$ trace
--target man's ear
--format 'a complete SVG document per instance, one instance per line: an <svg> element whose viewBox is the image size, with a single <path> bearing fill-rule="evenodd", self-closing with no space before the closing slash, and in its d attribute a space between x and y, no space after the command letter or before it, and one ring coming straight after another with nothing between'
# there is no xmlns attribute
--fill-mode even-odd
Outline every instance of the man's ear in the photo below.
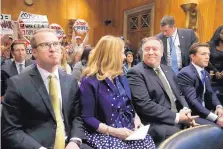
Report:
<svg viewBox="0 0 223 149"><path fill-rule="evenodd" d="M191 54L190 57L191 60L193 60L195 56L195 54Z"/></svg>

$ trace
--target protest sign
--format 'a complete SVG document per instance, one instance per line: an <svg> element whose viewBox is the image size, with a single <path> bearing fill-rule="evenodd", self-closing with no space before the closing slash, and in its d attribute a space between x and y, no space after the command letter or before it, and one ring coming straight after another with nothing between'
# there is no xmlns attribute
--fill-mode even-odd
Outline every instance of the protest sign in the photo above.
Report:
<svg viewBox="0 0 223 149"><path fill-rule="evenodd" d="M54 30L58 38L59 39L63 38L65 36L63 28L59 25L54 23L52 24L50 24L49 28Z"/></svg>
<svg viewBox="0 0 223 149"><path fill-rule="evenodd" d="M0 21L1 26L0 24L1 35L9 34L13 34L13 25L11 21L11 15L9 14L1 14L1 23Z"/></svg>
<svg viewBox="0 0 223 149"><path fill-rule="evenodd" d="M41 15L33 14L26 12L21 11L21 12L18 19L19 25L22 32L24 36L31 37L33 34L35 30L42 28L48 28L48 20L46 15Z"/></svg>
<svg viewBox="0 0 223 149"><path fill-rule="evenodd" d="M84 20L83 19L80 19L76 20L73 26L73 28L78 34L82 34L87 33L87 32L89 29L88 23Z"/></svg>

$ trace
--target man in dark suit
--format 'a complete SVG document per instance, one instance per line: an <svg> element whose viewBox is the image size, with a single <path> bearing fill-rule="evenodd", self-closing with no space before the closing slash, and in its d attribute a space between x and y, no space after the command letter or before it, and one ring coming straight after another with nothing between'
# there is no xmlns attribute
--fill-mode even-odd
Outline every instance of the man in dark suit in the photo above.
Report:
<svg viewBox="0 0 223 149"><path fill-rule="evenodd" d="M68 143L66 149L79 149L82 141L85 137L82 122L79 116L79 94L77 81L70 75L68 75L58 68L61 57L61 46L54 32L49 29L40 29L35 33L31 39L32 53L36 59L36 66L20 74L9 79L7 92L2 103L3 104L2 115L2 143L5 148L22 149L64 149L65 147L65 143Z"/></svg>
<svg viewBox="0 0 223 149"><path fill-rule="evenodd" d="M164 47L164 55L162 59L162 63L166 65L171 66L175 73L176 71L176 74L179 70L180 69L186 66L190 63L189 55L188 51L190 47L193 43L197 42L197 39L195 34L193 30L189 29L180 29L176 27L174 17L170 16L165 16L161 19L160 26L162 33L160 33L157 35L156 36L160 39L162 40Z"/></svg>
<svg viewBox="0 0 223 149"><path fill-rule="evenodd" d="M18 74L20 74L23 69L28 66L32 64L34 62L30 60L25 60L26 56L27 56L26 51L26 44L24 40L16 40L12 43L11 48L11 54L13 55L14 59L14 61L9 63L4 63L6 64L2 65L1 74L1 96L5 96L4 95L7 89L7 82L9 78ZM9 61L11 61L10 59Z"/></svg>
<svg viewBox="0 0 223 149"><path fill-rule="evenodd" d="M172 69L165 65L160 64L163 53L163 46L162 41L155 37L149 37L151 38L144 39L144 43L142 45L143 57L143 61L128 71L127 76L130 86L132 94L133 99L133 103L140 118L143 124L150 124L149 134L151 135L157 146L164 140L171 135L181 130L180 124L184 124L188 125L192 123L194 117L190 116L191 111L188 107L188 105L185 100L180 91L176 82L176 76Z"/></svg>
<svg viewBox="0 0 223 149"><path fill-rule="evenodd" d="M189 51L190 56L192 61L190 65L184 68L179 72L178 77L178 83L189 105L193 112L191 113L199 115L202 119L203 118L202 122L200 121L197 123L209 124L213 124L215 123L222 127L223 127L223 111L222 106L216 95L213 91L211 85L210 75L208 73L204 68L208 66L210 55L209 45L205 43L197 43L193 44Z"/></svg>

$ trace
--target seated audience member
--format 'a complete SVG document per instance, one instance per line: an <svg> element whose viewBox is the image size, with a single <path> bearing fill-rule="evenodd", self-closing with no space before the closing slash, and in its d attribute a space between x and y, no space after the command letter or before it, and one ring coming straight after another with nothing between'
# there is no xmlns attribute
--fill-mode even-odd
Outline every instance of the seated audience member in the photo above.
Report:
<svg viewBox="0 0 223 149"><path fill-rule="evenodd" d="M63 47L61 47L62 52L61 63L60 61L61 64L60 65L63 71L64 70L67 74L71 74L71 68L69 64L67 62L67 57L68 55L66 49Z"/></svg>
<svg viewBox="0 0 223 149"><path fill-rule="evenodd" d="M126 54L126 58L123 65L123 71L125 75L126 75L128 71L132 66L133 68L133 53L130 51L129 50Z"/></svg>
<svg viewBox="0 0 223 149"><path fill-rule="evenodd" d="M11 53L14 58L14 61L10 63L4 63L6 64L2 65L1 72L1 96L4 96L5 93L7 88L7 82L9 78L16 75L21 73L24 68L32 64L33 62L30 60L26 60L27 53L26 52L26 42L23 40L16 40L12 43L11 48Z"/></svg>
<svg viewBox="0 0 223 149"><path fill-rule="evenodd" d="M191 29L185 29L177 28L176 23L175 25L175 20L173 16L165 16L161 19L160 23L160 27L162 32L157 35L156 36L161 40L162 40L164 47L164 53L162 59L162 63L171 67L174 71L176 73L182 68L188 65L189 65L190 62L188 50L189 50L190 46L198 40L193 30Z"/></svg>
<svg viewBox="0 0 223 149"><path fill-rule="evenodd" d="M89 58L88 64L86 68L83 73L83 76L80 87L81 95L81 100L82 112L81 110L82 117L88 129L86 130L87 142L94 148L113 149L117 148L122 149L122 148L131 149L155 149L154 142L148 134L144 140L127 141L125 140L128 136L132 134L134 130L141 126L141 121L135 113L134 109L131 103L131 94L127 79L123 74L122 67L124 56L124 43L119 37L107 36L103 36L99 41L95 48L92 52Z"/></svg>
<svg viewBox="0 0 223 149"><path fill-rule="evenodd" d="M209 45L205 43L196 43L191 46L189 52L191 59L191 63L190 65L185 67L179 72L178 77L178 83L189 105L192 110L192 114L197 114L202 118L197 119L197 123L204 124L213 124L215 123L222 127L223 127L223 108L216 95L212 90L210 76L207 71L203 69L208 66L210 54L209 47ZM214 113L212 111L213 109Z"/></svg>
<svg viewBox="0 0 223 149"><path fill-rule="evenodd" d="M155 37L150 37L145 39L142 45L143 57L143 61L129 70L127 76L130 86L133 98L133 103L135 107L137 113L141 119L143 124L150 124L149 134L150 134L157 146L158 145L167 138L177 132L183 127L190 124L196 125L193 119L195 118L190 115L191 111L188 107L188 105L181 93L177 84L177 78L173 70L169 67L161 64L161 59L163 55L163 46L162 41Z"/></svg>
<svg viewBox="0 0 223 149"><path fill-rule="evenodd" d="M76 79L70 75L68 75L58 68L61 57L61 46L59 41L53 30L47 29L41 29L36 31L31 39L32 53L36 59L36 65L32 68L20 74L9 79L8 84L8 89L2 103L3 105L1 126L2 144L5 148L16 149L65 149L65 145L67 143L66 149L79 149L78 145L81 145L81 139L85 138L82 122L79 116L79 98L78 85Z"/></svg>
<svg viewBox="0 0 223 149"><path fill-rule="evenodd" d="M214 87L217 87L222 95L223 93L223 25L217 28L213 36L209 42L208 42L210 46L210 62L208 68L209 71L214 71L214 75L212 77L215 84ZM223 102L223 97L221 97L222 99Z"/></svg>
<svg viewBox="0 0 223 149"><path fill-rule="evenodd" d="M90 46L86 46L81 57L81 61L77 63L74 65L72 75L74 75L76 79L80 82L81 80L81 75L85 67L87 66L89 55L92 49Z"/></svg>

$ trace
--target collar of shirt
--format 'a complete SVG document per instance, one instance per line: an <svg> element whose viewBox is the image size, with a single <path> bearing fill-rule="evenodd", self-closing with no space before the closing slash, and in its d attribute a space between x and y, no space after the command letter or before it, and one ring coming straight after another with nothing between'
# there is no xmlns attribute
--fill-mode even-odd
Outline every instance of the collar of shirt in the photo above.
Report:
<svg viewBox="0 0 223 149"><path fill-rule="evenodd" d="M159 68L160 70L161 71L162 71L161 66L160 68L160 64L158 67L152 69L156 72L156 69Z"/></svg>
<svg viewBox="0 0 223 149"><path fill-rule="evenodd" d="M178 34L177 27L176 29L171 36L172 38L173 43L174 41L174 45L178 47L180 44ZM168 41L169 43L169 39L168 37Z"/></svg>
<svg viewBox="0 0 223 149"><path fill-rule="evenodd" d="M23 67L25 67L25 60L24 60L20 63L15 61L16 67L19 68L19 65L22 64L23 64Z"/></svg>
<svg viewBox="0 0 223 149"><path fill-rule="evenodd" d="M198 73L200 78L202 78L202 76L201 71L205 69L203 68L201 68L201 67L197 65L192 62L192 64L196 69Z"/></svg>
<svg viewBox="0 0 223 149"><path fill-rule="evenodd" d="M51 74L53 74L47 71L42 68L37 64L37 69L38 69L43 80L45 82L48 80L48 76ZM55 71L53 73L56 77L57 80L59 80L58 66Z"/></svg>

